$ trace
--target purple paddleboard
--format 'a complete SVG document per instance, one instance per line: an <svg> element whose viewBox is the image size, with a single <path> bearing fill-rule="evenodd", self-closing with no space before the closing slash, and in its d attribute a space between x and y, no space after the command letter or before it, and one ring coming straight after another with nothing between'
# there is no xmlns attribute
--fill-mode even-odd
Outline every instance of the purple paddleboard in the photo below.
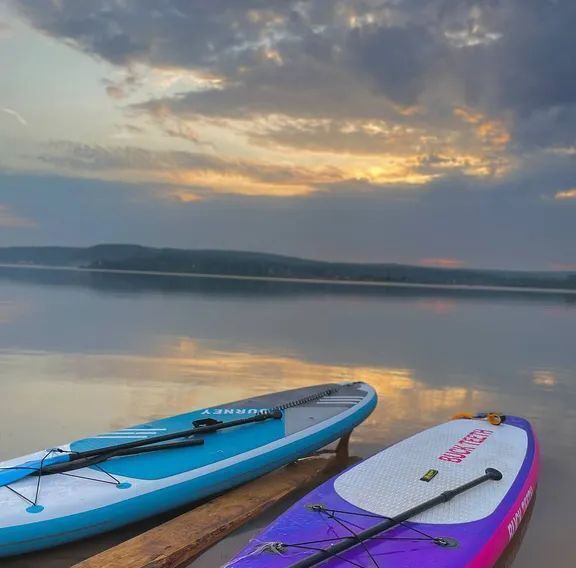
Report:
<svg viewBox="0 0 576 568"><path fill-rule="evenodd" d="M457 419L428 429L384 450L338 475L311 492L265 529L227 564L227 568L300 568L306 566L339 567L452 568L488 568L494 565L516 532L535 492L538 473L538 444L530 424L523 418L508 416L503 424L496 426L482 419Z"/></svg>

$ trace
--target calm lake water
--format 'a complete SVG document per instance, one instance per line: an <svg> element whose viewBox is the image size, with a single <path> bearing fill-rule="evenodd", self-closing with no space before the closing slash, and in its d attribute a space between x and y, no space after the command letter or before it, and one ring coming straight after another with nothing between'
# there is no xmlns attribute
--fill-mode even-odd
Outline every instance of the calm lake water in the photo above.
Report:
<svg viewBox="0 0 576 568"><path fill-rule="evenodd" d="M362 457L461 411L497 410L530 418L541 440L542 470L534 511L514 565L523 568L576 566L576 540L573 535L576 490L576 296L381 289L124 276L0 269L0 458L8 458L91 434L268 391L324 382L361 379L371 383L380 393L378 410L352 435L351 454ZM28 566L65 567L141 529L136 529L20 559L2 561L2 567L19 568ZM216 566L227 559L263 523L261 519L220 544L195 563L199 568Z"/></svg>

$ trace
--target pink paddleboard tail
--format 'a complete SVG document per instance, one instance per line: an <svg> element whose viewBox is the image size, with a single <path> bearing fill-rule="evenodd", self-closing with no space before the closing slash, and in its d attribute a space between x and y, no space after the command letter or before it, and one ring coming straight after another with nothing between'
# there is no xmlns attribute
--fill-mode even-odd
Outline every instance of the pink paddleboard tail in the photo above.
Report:
<svg viewBox="0 0 576 568"><path fill-rule="evenodd" d="M493 566L510 543L517 531L534 497L537 485L540 464L539 461L539 443L534 433L534 458L527 477L517 498L492 537L481 550L476 558L468 564L467 568L489 568Z"/></svg>

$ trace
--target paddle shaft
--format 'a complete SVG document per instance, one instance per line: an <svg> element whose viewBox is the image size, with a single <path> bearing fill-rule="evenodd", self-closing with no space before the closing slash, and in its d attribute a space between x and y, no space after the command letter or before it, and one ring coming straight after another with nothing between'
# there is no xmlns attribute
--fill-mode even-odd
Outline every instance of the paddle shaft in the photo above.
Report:
<svg viewBox="0 0 576 568"><path fill-rule="evenodd" d="M352 537L347 537L323 550L316 553L290 566L290 568L309 568L317 565L375 536L400 524L415 516L424 512L438 505L449 501L456 496L465 492L489 480L499 481L503 476L498 470L491 468L487 468L484 475L453 489L445 491L436 497L420 504L392 518L383 521L363 531Z"/></svg>
<svg viewBox="0 0 576 568"><path fill-rule="evenodd" d="M101 462L112 457L123 455L130 455L137 452L128 453L128 450L145 447L171 440L215 432L224 429L247 424L262 422L269 419L280 419L283 415L280 409L276 408L270 411L265 411L246 418L195 427L191 429L115 445L98 448L81 452L68 452L61 450L51 450L44 458L5 468L0 468L0 488L31 475L58 473ZM186 445L200 445L204 441L188 440ZM158 450L175 448L177 444L172 444L171 447L158 447ZM148 451L156 451L155 448Z"/></svg>
<svg viewBox="0 0 576 568"><path fill-rule="evenodd" d="M183 437L201 434L211 433L219 430L251 423L261 422L272 418L277 419L282 417L282 413L278 411L260 413L250 417L211 425L196 427L188 430L170 433L142 440L138 440L117 445L104 447L70 454L70 461L89 457L113 451L124 450L153 444Z"/></svg>
<svg viewBox="0 0 576 568"><path fill-rule="evenodd" d="M41 469L41 474L45 475L64 472L91 466L115 457L122 457L158 451L163 451L175 449L179 449L193 446L204 445L204 439L191 439L184 441L166 444L158 444L121 450L116 449L100 454L62 463L47 465Z"/></svg>

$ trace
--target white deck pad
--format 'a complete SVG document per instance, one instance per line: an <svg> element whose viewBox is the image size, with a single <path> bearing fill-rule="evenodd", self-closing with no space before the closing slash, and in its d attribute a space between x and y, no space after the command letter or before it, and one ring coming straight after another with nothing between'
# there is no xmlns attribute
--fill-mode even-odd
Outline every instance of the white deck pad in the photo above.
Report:
<svg viewBox="0 0 576 568"><path fill-rule="evenodd" d="M528 442L526 432L519 428L505 424L494 426L485 421L461 419L448 422L424 431L377 454L344 473L335 480L334 488L338 495L352 504L366 511L385 516L393 516L436 496L442 492L464 484L484 474L486 468L497 468L503 475L502 480L487 482L455 498L451 501L433 508L410 521L437 524L465 523L479 520L492 514L509 490L518 474L526 455ZM420 479L429 470L438 470L437 474L429 483Z"/></svg>

